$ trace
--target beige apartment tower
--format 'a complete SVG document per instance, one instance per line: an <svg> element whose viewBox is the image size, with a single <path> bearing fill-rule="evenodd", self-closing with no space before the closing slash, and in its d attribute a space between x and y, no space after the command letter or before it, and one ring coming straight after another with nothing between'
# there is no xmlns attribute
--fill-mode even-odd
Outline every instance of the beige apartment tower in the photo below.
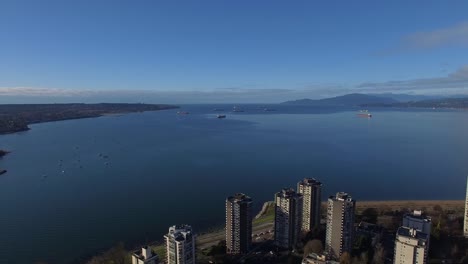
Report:
<svg viewBox="0 0 468 264"><path fill-rule="evenodd" d="M275 235L274 237L276 246L290 249L295 247L299 240L301 232L302 222L303 196L295 192L294 189L291 188L285 189L275 194Z"/></svg>
<svg viewBox="0 0 468 264"><path fill-rule="evenodd" d="M305 178L297 184L297 192L303 195L303 212L302 227L302 231L307 232L314 228L319 227L321 218L321 191L322 183L313 178Z"/></svg>
<svg viewBox="0 0 468 264"><path fill-rule="evenodd" d="M353 200L351 196L344 192L340 192L333 196L329 197L327 208L327 222L326 231L325 252L329 258L337 260L345 252L351 253L353 243L354 233L355 205L355 200Z"/></svg>
<svg viewBox="0 0 468 264"><path fill-rule="evenodd" d="M394 260L394 264L426 264L427 255L428 249L428 243L429 235L413 228L404 227L400 227L397 232L395 242Z"/></svg>
<svg viewBox="0 0 468 264"><path fill-rule="evenodd" d="M244 254L248 252L251 247L252 241L252 200L249 196L239 193L226 199L226 253L232 255Z"/></svg>
<svg viewBox="0 0 468 264"><path fill-rule="evenodd" d="M166 258L167 264L196 264L196 255L195 251L196 247L195 242L195 235L193 234L191 226L187 225L176 225L169 228L169 232L165 235L166 243Z"/></svg>

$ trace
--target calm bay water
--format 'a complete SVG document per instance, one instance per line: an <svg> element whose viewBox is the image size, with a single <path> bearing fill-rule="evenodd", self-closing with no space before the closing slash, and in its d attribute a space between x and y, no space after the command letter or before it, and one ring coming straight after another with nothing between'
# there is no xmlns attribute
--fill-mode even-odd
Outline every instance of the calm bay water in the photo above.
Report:
<svg viewBox="0 0 468 264"><path fill-rule="evenodd" d="M294 186L302 177L316 177L324 183L323 198L338 191L347 191L358 200L439 199L463 199L468 165L468 112L459 111L407 110L373 110L374 117L370 119L356 117L356 109L316 108L292 106L268 106L278 111L265 112L255 105L242 106L244 113L228 113L226 119L216 119L212 108L223 108L229 110L232 106L183 106L191 115L179 116L172 110L47 123L34 125L28 132L0 136L0 148L12 150L11 154L0 160L0 168L8 169L8 173L0 176L0 263L31 263L45 261L50 264L71 262L121 241L131 245L160 239L170 225L181 223L191 223L195 229L201 230L224 223L224 198L236 192L244 192L252 197L259 208L264 201L272 199L274 193L283 187Z"/></svg>

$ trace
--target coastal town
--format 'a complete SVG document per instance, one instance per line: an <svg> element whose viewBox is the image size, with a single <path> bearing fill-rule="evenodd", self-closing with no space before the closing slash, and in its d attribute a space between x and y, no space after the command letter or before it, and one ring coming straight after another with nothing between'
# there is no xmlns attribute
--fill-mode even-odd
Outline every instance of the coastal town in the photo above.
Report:
<svg viewBox="0 0 468 264"><path fill-rule="evenodd" d="M3 37L0 52L0 264L468 264L468 0L440 1L217 1L114 1L0 0L0 27Z"/></svg>
<svg viewBox="0 0 468 264"><path fill-rule="evenodd" d="M265 203L257 215L253 216L253 199L246 194L238 193L225 199L226 223L224 229L202 234L196 234L191 226L186 224L170 226L163 242L144 245L129 252L122 247L113 249L91 259L87 264L108 263L155 264L234 263L298 263L307 264L402 263L467 263L465 239L468 235L468 225L463 201L406 201L358 202L347 192L339 192L322 201L322 182L312 178L305 178L297 183L297 189L285 188L274 194L274 201Z"/></svg>

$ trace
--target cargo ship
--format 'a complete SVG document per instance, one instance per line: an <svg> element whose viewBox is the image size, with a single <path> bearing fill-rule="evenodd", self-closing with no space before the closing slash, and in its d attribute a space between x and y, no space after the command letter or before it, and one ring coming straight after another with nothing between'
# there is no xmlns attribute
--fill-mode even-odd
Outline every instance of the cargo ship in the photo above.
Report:
<svg viewBox="0 0 468 264"><path fill-rule="evenodd" d="M369 110L361 110L357 115L360 117L371 118L372 116L372 114L367 111Z"/></svg>

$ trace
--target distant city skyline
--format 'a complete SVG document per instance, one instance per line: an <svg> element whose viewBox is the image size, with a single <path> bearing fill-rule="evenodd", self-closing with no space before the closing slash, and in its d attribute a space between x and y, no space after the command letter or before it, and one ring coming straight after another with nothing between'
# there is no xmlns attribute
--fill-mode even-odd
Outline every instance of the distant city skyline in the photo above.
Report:
<svg viewBox="0 0 468 264"><path fill-rule="evenodd" d="M166 103L261 102L272 103L301 98L320 98L356 92L366 93L455 94L468 94L468 19L465 12L468 8L467 1L452 1L448 4L440 1L425 1L423 5L416 2L397 1L377 3L372 1L354 3L297 1L293 4L276 1L262 2L241 2L213 1L177 3L170 2L90 1L73 2L9 0L0 2L0 30L4 32L0 47L0 103L63 102L129 102Z"/></svg>

